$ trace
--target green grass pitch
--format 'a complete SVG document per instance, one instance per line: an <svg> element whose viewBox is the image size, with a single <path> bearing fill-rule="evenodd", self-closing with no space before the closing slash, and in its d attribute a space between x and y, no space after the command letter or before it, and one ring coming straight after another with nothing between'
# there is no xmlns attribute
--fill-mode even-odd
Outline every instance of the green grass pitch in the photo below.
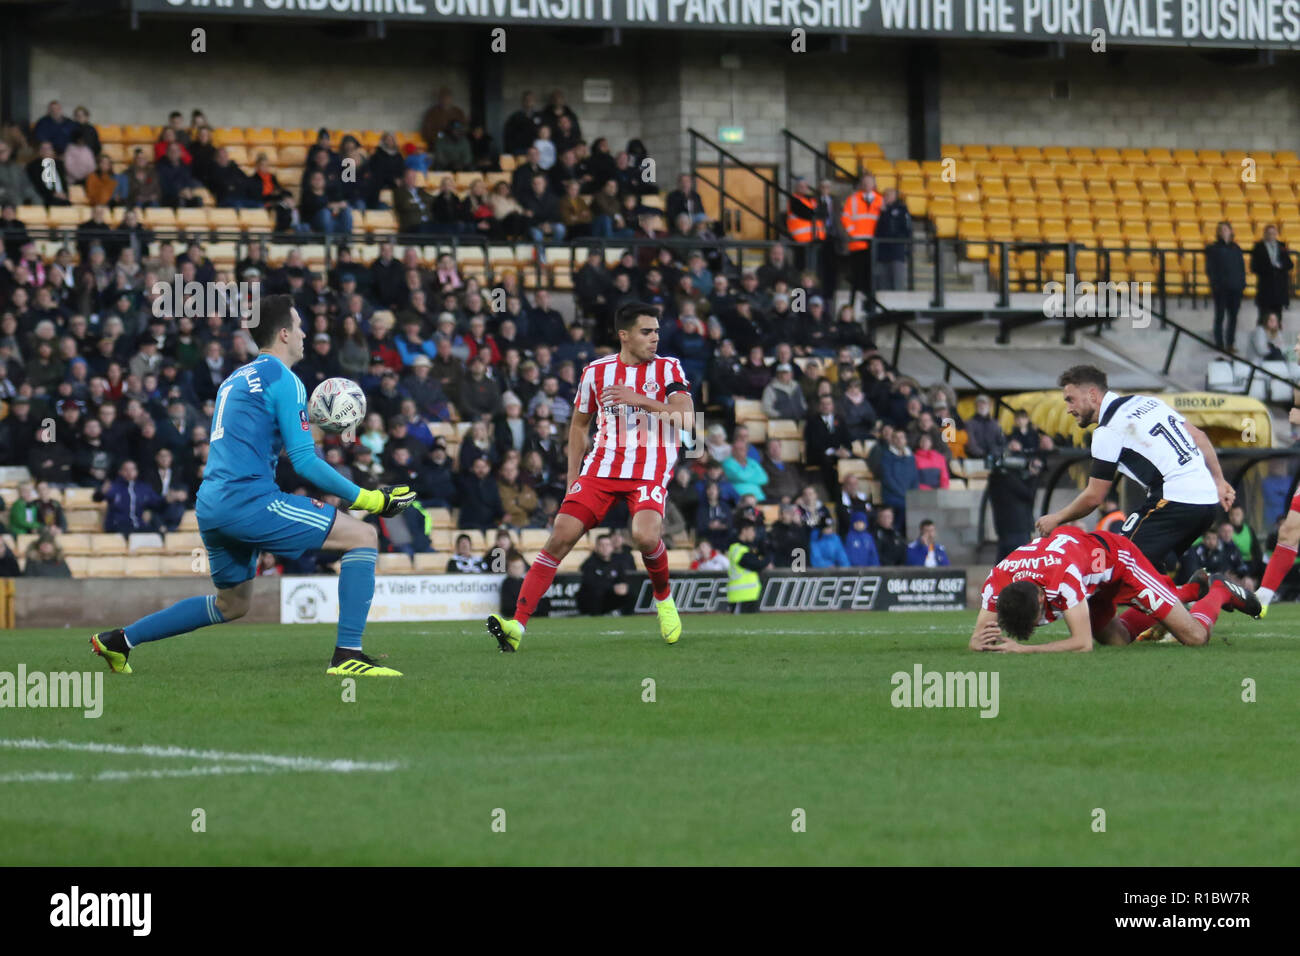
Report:
<svg viewBox="0 0 1300 956"><path fill-rule="evenodd" d="M1146 644L1085 655L981 655L965 651L973 613L874 613L687 616L681 645L664 647L653 618L536 620L517 655L501 655L479 622L375 625L365 646L407 674L402 680L357 680L356 702L343 702L342 680L323 674L333 642L332 626L229 626L145 646L133 654L134 676L105 676L103 717L56 709L0 709L0 738L120 745L127 753L0 748L0 863L65 865L814 864L1296 865L1300 860L1296 767L1300 765L1300 607L1280 606L1261 622L1225 613L1208 649ZM998 671L1001 713L987 720L974 709L895 709L890 675L918 664L928 671ZM0 672L99 669L83 632L46 630L0 633ZM281 756L397 763L398 770L350 772L278 766ZM186 748L182 757L130 751L142 745ZM1242 702L1245 678L1256 681L1257 702ZM206 832L192 831L195 808L204 810ZM1095 808L1106 811L1105 833L1093 830ZM643 702L645 678L655 680L655 702ZM792 829L796 808L806 813L805 833ZM504 833L492 829L496 810L504 810Z"/></svg>

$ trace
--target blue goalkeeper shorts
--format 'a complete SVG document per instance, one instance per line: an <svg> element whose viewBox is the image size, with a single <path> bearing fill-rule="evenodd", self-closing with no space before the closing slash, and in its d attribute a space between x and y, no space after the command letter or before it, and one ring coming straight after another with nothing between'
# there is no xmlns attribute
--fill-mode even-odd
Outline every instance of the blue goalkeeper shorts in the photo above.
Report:
<svg viewBox="0 0 1300 956"><path fill-rule="evenodd" d="M229 588L254 578L260 552L266 551L287 559L293 559L308 551L318 550L324 545L337 516L336 508L312 498L277 491L246 501L235 501L225 498L216 503L207 502L200 494L196 510L201 537L208 553L211 579L217 588Z"/></svg>

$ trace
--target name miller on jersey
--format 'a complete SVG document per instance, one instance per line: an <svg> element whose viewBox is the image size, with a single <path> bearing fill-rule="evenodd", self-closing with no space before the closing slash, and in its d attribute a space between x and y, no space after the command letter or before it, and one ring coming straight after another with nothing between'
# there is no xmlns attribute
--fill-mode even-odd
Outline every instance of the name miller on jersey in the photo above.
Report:
<svg viewBox="0 0 1300 956"><path fill-rule="evenodd" d="M1097 427L1092 436L1091 451L1094 460L1091 476L1113 481L1116 471L1143 485L1150 498L1190 504L1213 504L1219 501L1218 490L1204 457L1185 429L1186 419L1162 400L1151 396L1124 396L1108 391L1101 402Z"/></svg>

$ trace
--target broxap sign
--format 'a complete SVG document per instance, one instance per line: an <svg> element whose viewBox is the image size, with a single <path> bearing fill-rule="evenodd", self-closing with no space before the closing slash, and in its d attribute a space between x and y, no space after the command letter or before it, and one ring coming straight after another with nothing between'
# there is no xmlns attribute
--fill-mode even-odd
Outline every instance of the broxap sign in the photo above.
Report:
<svg viewBox="0 0 1300 956"><path fill-rule="evenodd" d="M965 571L904 571L900 569L877 572L848 572L794 573L778 571L763 572L759 611L860 611L961 610L965 608ZM678 575L671 578L672 595L680 612L687 613L727 612L726 577L714 575ZM654 609L652 589L645 575L638 575L641 581L636 607L637 613L652 613Z"/></svg>
<svg viewBox="0 0 1300 956"><path fill-rule="evenodd" d="M220 15L292 19L317 18L403 22L461 22L484 26L533 25L785 32L799 27L814 32L858 35L1011 40L1060 40L1091 44L1097 42L1264 48L1293 48L1300 44L1300 0L132 0L135 11L146 13Z"/></svg>

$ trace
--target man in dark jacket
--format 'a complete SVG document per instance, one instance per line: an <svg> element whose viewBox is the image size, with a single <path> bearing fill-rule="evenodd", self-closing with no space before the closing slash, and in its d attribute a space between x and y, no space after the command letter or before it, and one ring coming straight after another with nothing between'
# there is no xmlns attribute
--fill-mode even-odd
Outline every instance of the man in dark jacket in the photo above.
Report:
<svg viewBox="0 0 1300 956"><path fill-rule="evenodd" d="M995 561L1001 561L1012 551L1029 542L1034 536L1034 516L1033 504L1043 463L1039 456L1033 454L1024 468L999 465L991 471L988 481L988 493L993 515L994 530L997 537L997 555Z"/></svg>
<svg viewBox="0 0 1300 956"><path fill-rule="evenodd" d="M1280 316L1289 303L1289 273L1293 266L1286 244L1278 239L1277 226L1269 225L1265 229L1263 238L1254 245L1251 255L1251 271L1257 276L1256 302L1260 324L1270 312L1277 312Z"/></svg>
<svg viewBox="0 0 1300 956"><path fill-rule="evenodd" d="M117 479L111 482L107 481L93 494L93 501L108 501L104 530L125 535L137 532L158 531L160 526L159 515L164 502L148 484L139 480L136 462L128 460L121 465Z"/></svg>
<svg viewBox="0 0 1300 956"><path fill-rule="evenodd" d="M847 429L835 411L834 398L824 394L819 401L818 413L808 417L805 427L805 460L810 468L820 468L820 478L832 496L838 494L839 487L838 474L838 460L851 457L852 440Z"/></svg>
<svg viewBox="0 0 1300 956"><path fill-rule="evenodd" d="M876 290L905 290L907 286L907 265L911 249L909 241L885 241L876 243ZM912 220L906 205L899 197L897 189L889 188L882 192L883 206L876 228L875 238L879 240L910 240L912 235Z"/></svg>
<svg viewBox="0 0 1300 956"><path fill-rule="evenodd" d="M800 520L797 510L793 504L781 505L779 520L771 525L767 532L766 539L767 549L774 567L790 568L797 557L802 556L805 569L809 550L810 528Z"/></svg>
<svg viewBox="0 0 1300 956"><path fill-rule="evenodd" d="M487 458L479 457L474 461L470 474L460 477L460 504L459 527L468 528L486 529L498 526L505 519L505 515L496 481L491 474L491 465Z"/></svg>
<svg viewBox="0 0 1300 956"><path fill-rule="evenodd" d="M1230 538L1225 539L1220 532L1220 526L1206 530L1200 542L1192 547L1182 556L1178 571L1178 581L1185 582L1201 568L1212 574L1225 574L1237 581L1248 573L1246 564L1240 551Z"/></svg>
<svg viewBox="0 0 1300 956"><path fill-rule="evenodd" d="M601 616L631 613L635 599L623 572L613 558L613 544L609 534L604 534L597 539L595 551L581 565L582 580L577 596L578 609L584 614Z"/></svg>
<svg viewBox="0 0 1300 956"><path fill-rule="evenodd" d="M1235 353L1235 337L1237 317L1245 285L1245 268L1243 251L1235 242L1232 228L1228 222L1220 222L1218 228L1216 240L1205 248L1205 266L1215 306L1213 336L1216 347Z"/></svg>
<svg viewBox="0 0 1300 956"><path fill-rule="evenodd" d="M973 459L982 459L990 455L999 455L1005 447L1006 438L997 421L992 416L992 399L986 395L979 395L976 399L976 414L966 421L967 440L966 449L966 457Z"/></svg>
<svg viewBox="0 0 1300 956"><path fill-rule="evenodd" d="M907 543L903 535L894 526L895 518L894 509L886 504L877 509L875 515L875 527L873 533L881 566L900 566L906 561Z"/></svg>

